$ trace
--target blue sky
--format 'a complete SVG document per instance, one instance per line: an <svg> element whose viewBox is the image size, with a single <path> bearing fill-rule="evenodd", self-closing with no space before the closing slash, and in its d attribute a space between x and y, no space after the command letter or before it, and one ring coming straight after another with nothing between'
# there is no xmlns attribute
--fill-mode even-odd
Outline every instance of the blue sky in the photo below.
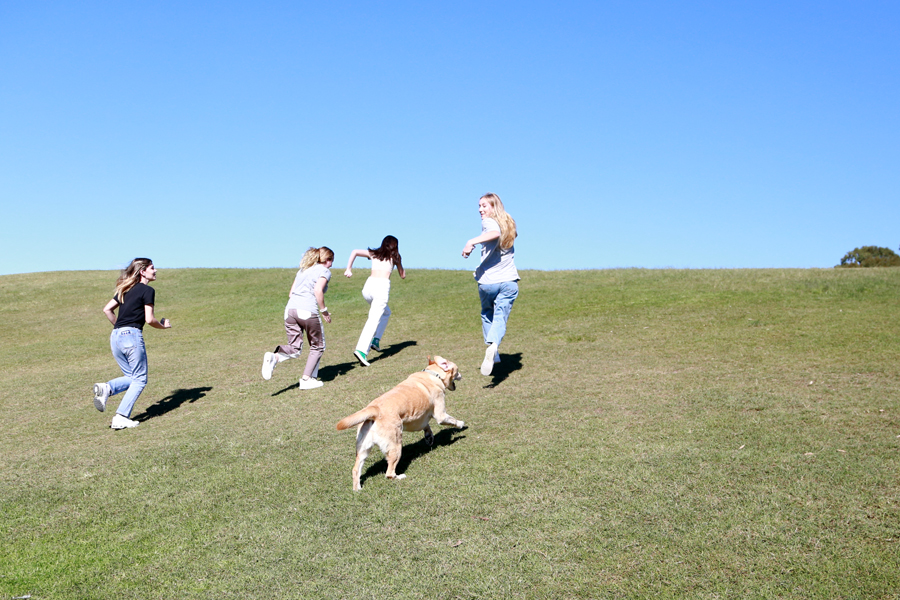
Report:
<svg viewBox="0 0 900 600"><path fill-rule="evenodd" d="M12 0L0 3L0 273L120 268L136 256L150 256L159 267L294 267L307 246L329 245L342 267L351 249L377 245L385 234L396 235L408 268L474 269L475 263L460 256L463 244L481 231L476 202L485 191L498 193L519 225L516 261L520 269L645 267L658 268L832 267L855 246L877 245L899 250L900 230L900 4L893 2L625 2L185 2L52 2Z"/></svg>

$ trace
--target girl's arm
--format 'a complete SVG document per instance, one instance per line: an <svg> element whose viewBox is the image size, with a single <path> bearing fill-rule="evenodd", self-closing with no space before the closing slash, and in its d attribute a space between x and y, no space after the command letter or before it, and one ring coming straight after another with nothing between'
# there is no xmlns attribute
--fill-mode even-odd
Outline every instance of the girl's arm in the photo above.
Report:
<svg viewBox="0 0 900 600"><path fill-rule="evenodd" d="M165 319L164 323L157 320L154 315L154 306L148 304L144 305L145 311L145 322L155 328L162 329L171 328L171 323L169 319Z"/></svg>
<svg viewBox="0 0 900 600"><path fill-rule="evenodd" d="M103 309L103 311L110 322L114 326L116 322L116 315L114 311L120 305L115 299L111 299Z"/></svg>
<svg viewBox="0 0 900 600"><path fill-rule="evenodd" d="M320 314L322 315L327 323L331 323L331 316L325 305L324 296L324 289L328 282L324 277L320 277L317 281L314 288L314 295L316 299Z"/></svg>
<svg viewBox="0 0 900 600"><path fill-rule="evenodd" d="M371 259L371 253L366 249L364 250L360 249L356 249L351 252L347 268L344 273L347 278L352 277L352 270L353 263L357 257L363 257Z"/></svg>
<svg viewBox="0 0 900 600"><path fill-rule="evenodd" d="M500 238L502 232L495 230L489 230L476 237L469 240L466 244L462 252L462 256L467 259L476 245L480 244Z"/></svg>
<svg viewBox="0 0 900 600"><path fill-rule="evenodd" d="M396 266L401 279L405 279L405 271L402 265L402 262L398 261L397 265Z"/></svg>

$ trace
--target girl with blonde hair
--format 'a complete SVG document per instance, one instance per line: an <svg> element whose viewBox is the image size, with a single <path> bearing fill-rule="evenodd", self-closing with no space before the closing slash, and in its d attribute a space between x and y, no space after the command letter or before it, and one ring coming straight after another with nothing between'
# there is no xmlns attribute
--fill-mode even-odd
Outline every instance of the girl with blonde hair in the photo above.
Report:
<svg viewBox="0 0 900 600"><path fill-rule="evenodd" d="M517 297L519 276L514 263L514 243L517 233L515 220L506 212L499 196L490 192L479 199L478 209L482 220L482 234L467 241L462 252L463 258L468 258L476 245L481 244L481 261L474 274L479 290L483 335L487 347L480 371L485 376L490 375L495 363L500 363L499 346L506 332L507 323L513 303Z"/></svg>
<svg viewBox="0 0 900 600"><path fill-rule="evenodd" d="M102 383L93 385L94 405L100 412L104 412L109 396L125 392L109 427L117 430L139 426L139 421L129 419L134 406L148 381L148 363L142 331L145 323L159 329L167 329L171 327L169 319L157 319L154 314L155 300L155 290L147 284L156 280L157 270L149 258L135 258L118 278L113 298L103 308L104 313L114 327L110 337L111 351L124 376Z"/></svg>
<svg viewBox="0 0 900 600"><path fill-rule="evenodd" d="M390 234L384 237L380 247L376 249L369 248L365 250L356 249L351 252L345 276L351 278L354 260L358 257L364 257L372 260L371 273L362 290L363 297L370 305L369 313L353 355L363 366L370 366L367 357L371 347L381 352L380 341L387 326L391 311L388 305L390 289L390 277L395 266L402 280L406 277L398 247L398 239Z"/></svg>
<svg viewBox="0 0 900 600"><path fill-rule="evenodd" d="M316 379L320 361L325 349L325 343L322 320L331 323L331 316L325 304L324 297L331 275L330 269L333 263L334 255L332 250L324 246L319 248L312 247L307 250L300 262L300 266L290 290L288 301L284 311L284 322L288 343L277 346L274 352L266 352L263 359L262 375L265 380L271 379L275 366L282 361L300 357L303 344L303 336L305 331L309 344L309 353L303 375L299 382L300 390L314 389L322 386L323 382Z"/></svg>

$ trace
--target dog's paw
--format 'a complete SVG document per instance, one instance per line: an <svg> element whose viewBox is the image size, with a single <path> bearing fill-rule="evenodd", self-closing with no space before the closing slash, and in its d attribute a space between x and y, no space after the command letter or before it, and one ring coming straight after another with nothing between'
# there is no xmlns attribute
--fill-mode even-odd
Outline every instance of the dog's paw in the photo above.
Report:
<svg viewBox="0 0 900 600"><path fill-rule="evenodd" d="M401 480L405 478L407 476L404 474L399 474L392 476L387 475L385 476L389 479L396 480Z"/></svg>
<svg viewBox="0 0 900 600"><path fill-rule="evenodd" d="M466 427L464 421L458 421L456 427L460 429L464 429Z"/></svg>

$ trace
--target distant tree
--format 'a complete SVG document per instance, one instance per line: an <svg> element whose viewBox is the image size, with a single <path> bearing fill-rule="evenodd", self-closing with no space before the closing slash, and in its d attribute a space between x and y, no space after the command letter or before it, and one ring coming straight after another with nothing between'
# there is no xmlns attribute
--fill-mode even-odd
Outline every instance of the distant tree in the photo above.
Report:
<svg viewBox="0 0 900 600"><path fill-rule="evenodd" d="M879 267L900 266L900 256L889 248L873 246L863 246L847 253L841 260L839 267Z"/></svg>

